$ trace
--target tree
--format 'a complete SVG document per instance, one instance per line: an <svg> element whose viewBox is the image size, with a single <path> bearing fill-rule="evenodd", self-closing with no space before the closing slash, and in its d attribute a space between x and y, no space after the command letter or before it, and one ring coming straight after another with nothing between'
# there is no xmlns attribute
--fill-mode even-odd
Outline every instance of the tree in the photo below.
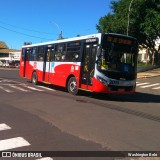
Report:
<svg viewBox="0 0 160 160"><path fill-rule="evenodd" d="M159 37L160 39L160 0L132 0L132 4L130 0L111 0L111 5L112 13L109 13L103 17L102 16L99 20L99 24L96 25L98 31L103 33L106 32L113 32L123 34L127 34L128 18L129 15L129 24L128 31L129 35L133 36L137 38L141 48L150 48L151 54L153 55L149 55L154 59L155 55L154 54L159 52L155 49L155 42ZM129 10L129 5L130 7L130 13Z"/></svg>

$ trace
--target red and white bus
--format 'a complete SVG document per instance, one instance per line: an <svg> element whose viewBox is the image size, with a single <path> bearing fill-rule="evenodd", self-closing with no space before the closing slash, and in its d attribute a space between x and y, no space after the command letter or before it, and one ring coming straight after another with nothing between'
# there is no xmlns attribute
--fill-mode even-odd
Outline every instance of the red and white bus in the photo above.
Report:
<svg viewBox="0 0 160 160"><path fill-rule="evenodd" d="M25 77L29 79L35 84L39 82L45 82L55 85L59 86L66 87L69 93L73 94L77 94L78 90L84 90L93 92L97 92L110 94L131 94L135 92L137 72L137 66L138 44L136 39L132 37L124 35L116 34L111 33L105 34L98 33L98 34L59 40L43 43L35 44L24 46L22 48L20 63L20 76Z"/></svg>

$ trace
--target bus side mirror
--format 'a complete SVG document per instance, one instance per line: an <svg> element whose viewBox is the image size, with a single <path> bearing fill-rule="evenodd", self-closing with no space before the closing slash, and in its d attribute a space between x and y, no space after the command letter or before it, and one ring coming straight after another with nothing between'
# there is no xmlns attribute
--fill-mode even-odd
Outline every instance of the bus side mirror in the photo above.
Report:
<svg viewBox="0 0 160 160"><path fill-rule="evenodd" d="M101 47L98 47L97 54L98 57L102 56L101 55L101 51L102 51Z"/></svg>
<svg viewBox="0 0 160 160"><path fill-rule="evenodd" d="M134 53L136 51L135 47L132 47L131 49L131 53Z"/></svg>

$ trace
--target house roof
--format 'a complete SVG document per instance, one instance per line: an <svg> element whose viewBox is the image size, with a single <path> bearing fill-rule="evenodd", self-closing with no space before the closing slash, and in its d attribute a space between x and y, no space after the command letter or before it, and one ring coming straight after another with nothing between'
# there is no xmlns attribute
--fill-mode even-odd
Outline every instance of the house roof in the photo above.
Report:
<svg viewBox="0 0 160 160"><path fill-rule="evenodd" d="M9 49L0 49L0 54L3 53L18 52L21 50Z"/></svg>
<svg viewBox="0 0 160 160"><path fill-rule="evenodd" d="M5 42L1 41L0 42L0 49L9 49Z"/></svg>
<svg viewBox="0 0 160 160"><path fill-rule="evenodd" d="M21 50L12 49L9 49L9 48L6 44L5 42L1 41L0 42L0 55L2 53L6 53L6 54L10 52L17 52Z"/></svg>

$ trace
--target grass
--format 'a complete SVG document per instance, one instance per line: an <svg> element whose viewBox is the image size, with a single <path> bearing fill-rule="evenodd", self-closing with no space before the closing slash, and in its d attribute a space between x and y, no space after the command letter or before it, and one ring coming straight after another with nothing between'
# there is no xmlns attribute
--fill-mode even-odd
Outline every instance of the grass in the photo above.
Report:
<svg viewBox="0 0 160 160"><path fill-rule="evenodd" d="M143 62L138 62L138 67L144 67L155 66L150 63L147 63L147 64Z"/></svg>

